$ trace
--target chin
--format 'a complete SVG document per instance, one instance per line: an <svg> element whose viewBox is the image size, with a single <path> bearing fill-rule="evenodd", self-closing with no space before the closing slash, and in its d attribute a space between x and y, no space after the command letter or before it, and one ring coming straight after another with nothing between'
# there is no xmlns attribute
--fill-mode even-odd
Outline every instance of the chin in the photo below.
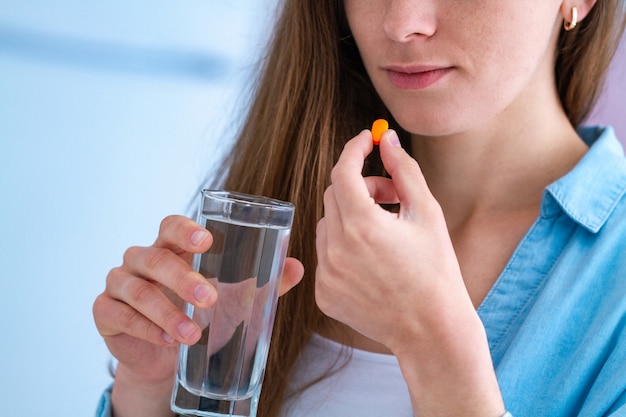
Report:
<svg viewBox="0 0 626 417"><path fill-rule="evenodd" d="M453 135L461 132L464 130L463 125L458 118L445 118L440 116L428 118L422 115L419 117L414 117L408 120L396 118L396 120L401 128L413 135L428 137L441 137Z"/></svg>

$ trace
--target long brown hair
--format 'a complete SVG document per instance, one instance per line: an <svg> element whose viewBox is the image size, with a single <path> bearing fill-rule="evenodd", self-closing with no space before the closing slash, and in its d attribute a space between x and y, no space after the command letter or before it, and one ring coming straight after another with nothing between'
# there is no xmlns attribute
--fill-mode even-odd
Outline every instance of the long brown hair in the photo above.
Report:
<svg viewBox="0 0 626 417"><path fill-rule="evenodd" d="M306 271L303 282L280 299L258 414L262 417L276 417L285 398L286 388L295 362L315 329L333 324L317 308L314 297L314 278L316 265L315 244L316 223L323 215L323 193L329 183L330 172L345 142L378 117L387 117L399 133L403 142L407 142L408 134L399 128L375 92L366 73L348 27L341 0L285 0L255 89L249 111L234 148L225 165L229 169L222 186L227 189L269 196L290 201L297 207L290 245L290 254L303 262ZM624 24L623 0L599 0L600 4L575 33L563 33L560 38L557 77L563 105L573 123L578 123L592 105ZM592 65L600 44L604 53L601 65ZM373 165L368 170L379 171L382 167Z"/></svg>
<svg viewBox="0 0 626 417"><path fill-rule="evenodd" d="M571 32L561 31L558 41L557 58L555 69L558 90L561 102L568 117L573 126L577 126L583 122L593 108L601 92L609 65L618 46L626 25L626 2L622 0L598 0L584 20L577 25Z"/></svg>

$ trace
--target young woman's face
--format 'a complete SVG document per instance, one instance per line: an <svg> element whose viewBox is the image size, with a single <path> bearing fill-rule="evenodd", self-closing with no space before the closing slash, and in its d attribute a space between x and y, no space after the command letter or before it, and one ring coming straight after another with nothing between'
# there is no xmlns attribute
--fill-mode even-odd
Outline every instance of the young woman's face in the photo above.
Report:
<svg viewBox="0 0 626 417"><path fill-rule="evenodd" d="M503 119L498 116L509 115L528 107L542 105L542 96L554 94L554 50L561 21L560 10L561 0L531 0L524 2L507 0L344 0L348 22L369 76L382 99L402 127L415 134L434 136L447 135L484 127Z"/></svg>

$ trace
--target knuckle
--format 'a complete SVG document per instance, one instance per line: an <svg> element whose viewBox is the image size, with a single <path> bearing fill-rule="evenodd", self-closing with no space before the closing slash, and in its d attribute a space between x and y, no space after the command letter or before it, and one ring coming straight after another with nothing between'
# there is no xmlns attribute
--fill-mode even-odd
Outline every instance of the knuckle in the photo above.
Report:
<svg viewBox="0 0 626 417"><path fill-rule="evenodd" d="M150 283L146 281L142 281L140 284L129 288L129 296L132 301L139 304L142 304L158 295L157 293L159 290L155 286Z"/></svg>
<svg viewBox="0 0 626 417"><path fill-rule="evenodd" d="M171 252L169 250L161 248L151 248L145 255L145 263L146 267L150 270L157 270L162 268L168 262L169 256Z"/></svg>
<svg viewBox="0 0 626 417"><path fill-rule="evenodd" d="M326 226L326 220L323 216L322 218L318 220L316 227L316 235L318 236L325 232Z"/></svg>
<svg viewBox="0 0 626 417"><path fill-rule="evenodd" d="M108 299L103 295L105 294L100 294L94 301L92 308L92 314L94 318L94 321L99 332L102 333L102 318L107 317L107 311Z"/></svg>
<svg viewBox="0 0 626 417"><path fill-rule="evenodd" d="M196 282L199 278L196 272L195 272L189 267L185 268L178 269L178 273L174 274L173 281L175 288L182 288L188 285L200 283Z"/></svg>
<svg viewBox="0 0 626 417"><path fill-rule="evenodd" d="M329 185L324 192L323 197L324 201L327 201L334 197L334 190L333 185Z"/></svg>
<svg viewBox="0 0 626 417"><path fill-rule="evenodd" d="M326 255L326 260L328 265L335 269L341 269L344 258L339 250L330 250Z"/></svg>
<svg viewBox="0 0 626 417"><path fill-rule="evenodd" d="M324 192L323 196L324 214L324 215L328 214L326 212L332 203L332 202L334 198L334 192L331 184L331 186L327 188Z"/></svg>
<svg viewBox="0 0 626 417"><path fill-rule="evenodd" d="M118 277L122 276L124 274L123 269L122 267L115 267L110 270L106 277L105 282L105 283L107 290L111 287Z"/></svg>
<svg viewBox="0 0 626 417"><path fill-rule="evenodd" d="M145 340L151 340L155 327L157 327L154 323L146 318L139 312L131 308L129 308L122 312L120 318L120 322L124 333Z"/></svg>
<svg viewBox="0 0 626 417"><path fill-rule="evenodd" d="M343 239L345 239L344 245L348 248L357 248L362 246L375 244L379 241L378 237L378 232L372 225L372 223L368 223L363 219L363 224L351 221L344 222L343 227ZM367 223L366 227L362 226Z"/></svg>
<svg viewBox="0 0 626 417"><path fill-rule="evenodd" d="M178 322L184 319L185 315L179 309L172 305L168 306L164 306L161 312L161 318L162 322L166 324L166 325L162 327L168 328L174 328Z"/></svg>
<svg viewBox="0 0 626 417"><path fill-rule="evenodd" d="M414 170L420 170L419 166L416 160L412 157L407 154L403 154L404 158L402 158L399 162L398 160L398 165L401 169Z"/></svg>
<svg viewBox="0 0 626 417"><path fill-rule="evenodd" d="M104 309L104 305L106 302L103 294L101 294L96 297L92 306L92 311L94 314L94 316L98 313L102 311Z"/></svg>
<svg viewBox="0 0 626 417"><path fill-rule="evenodd" d="M159 234L162 234L167 230L174 227L178 222L180 218L180 216L176 215L168 215L161 221L159 230Z"/></svg>
<svg viewBox="0 0 626 417"><path fill-rule="evenodd" d="M142 317L139 312L131 308L127 308L119 312L119 322L122 329L127 333L132 334L132 329L136 329L141 325Z"/></svg>
<svg viewBox="0 0 626 417"><path fill-rule="evenodd" d="M386 232L383 233L384 227L378 227L374 221L367 223L371 226L367 227L359 227L355 233L357 233L357 239L362 242L363 242L369 247L374 247L378 245L385 238Z"/></svg>
<svg viewBox="0 0 626 417"><path fill-rule="evenodd" d="M335 165L331 170L330 177L331 179L331 183L335 183L340 180L342 170L340 165Z"/></svg>
<svg viewBox="0 0 626 417"><path fill-rule="evenodd" d="M198 284L195 272L190 268L179 267L172 269L168 279L167 287L177 295L177 296L187 300L191 300L193 296L191 295L193 291L192 287Z"/></svg>
<svg viewBox="0 0 626 417"><path fill-rule="evenodd" d="M123 255L123 263L126 264L132 263L134 259L136 259L145 248L142 248L137 246L133 246L126 249L126 250ZM114 272L116 269L120 269L119 268L115 268L110 272Z"/></svg>
<svg viewBox="0 0 626 417"><path fill-rule="evenodd" d="M95 326L99 334L103 337L113 336L119 333L119 323L115 321L116 313L114 306L115 305L110 298L103 294L102 294L96 298L92 307L93 318Z"/></svg>
<svg viewBox="0 0 626 417"><path fill-rule="evenodd" d="M156 327L154 323L153 323L148 320L142 318L141 320L136 321L135 332L139 338L146 340L153 340L153 332Z"/></svg>

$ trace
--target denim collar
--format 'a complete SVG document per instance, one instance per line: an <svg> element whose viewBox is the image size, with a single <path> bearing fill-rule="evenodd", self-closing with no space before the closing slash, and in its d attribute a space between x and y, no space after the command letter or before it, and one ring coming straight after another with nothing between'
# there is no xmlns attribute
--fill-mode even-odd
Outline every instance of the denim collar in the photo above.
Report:
<svg viewBox="0 0 626 417"><path fill-rule="evenodd" d="M597 233L605 223L626 191L626 161L622 147L611 127L580 127L577 132L590 149L570 172L547 187L542 204L541 214L547 217L556 214L554 210L562 210L574 221L593 233Z"/></svg>

